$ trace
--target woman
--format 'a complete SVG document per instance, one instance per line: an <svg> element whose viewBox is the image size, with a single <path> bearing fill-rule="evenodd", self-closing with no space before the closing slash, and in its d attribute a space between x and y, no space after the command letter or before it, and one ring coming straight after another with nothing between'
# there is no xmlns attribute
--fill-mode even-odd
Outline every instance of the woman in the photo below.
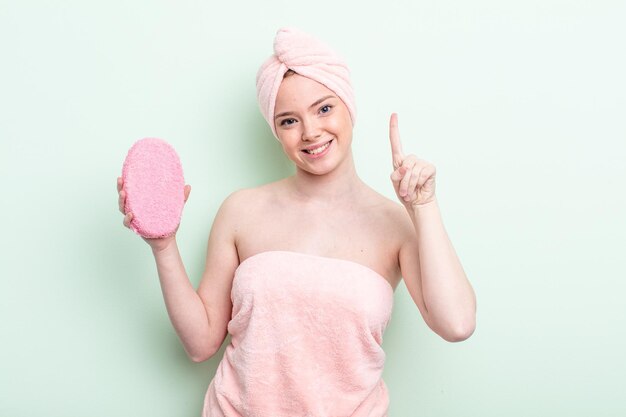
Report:
<svg viewBox="0 0 626 417"><path fill-rule="evenodd" d="M393 292L402 278L427 325L448 342L467 339L475 329L475 296L443 226L435 193L435 166L402 151L396 114L390 119L390 141L393 169L391 180L400 203L393 202L366 185L356 174L351 147L356 110L347 67L341 57L317 39L292 27L277 31L273 55L258 69L257 90L261 111L286 154L296 167L296 175L258 187L239 190L229 195L218 209L208 240L206 268L196 292L186 274L174 237L146 240L152 248L169 316L191 360L198 362L207 360L219 350L228 332L232 337L205 397L203 416L386 416L390 398L382 376L385 355L381 348L382 336L391 315ZM125 193L118 177L119 205L123 214ZM129 228L133 213L125 213L124 225ZM185 186L185 202L191 189Z"/></svg>

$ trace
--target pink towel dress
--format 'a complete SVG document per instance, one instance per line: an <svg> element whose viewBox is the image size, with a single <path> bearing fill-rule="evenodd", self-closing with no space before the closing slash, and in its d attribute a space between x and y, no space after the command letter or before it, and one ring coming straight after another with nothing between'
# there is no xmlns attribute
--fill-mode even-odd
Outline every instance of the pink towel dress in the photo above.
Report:
<svg viewBox="0 0 626 417"><path fill-rule="evenodd" d="M289 251L272 250L259 253L244 260L235 271L231 295L233 308L228 330L231 340L208 388L204 400L203 417L386 417L389 404L387 387L382 378L385 356L382 346L383 334L391 318L394 290L387 280L369 267L353 261Z"/></svg>

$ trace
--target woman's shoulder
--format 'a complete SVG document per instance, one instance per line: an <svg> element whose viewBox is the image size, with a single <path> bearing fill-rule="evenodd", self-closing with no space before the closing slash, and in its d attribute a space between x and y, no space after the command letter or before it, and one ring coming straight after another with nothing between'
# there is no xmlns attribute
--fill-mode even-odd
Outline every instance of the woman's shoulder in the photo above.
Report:
<svg viewBox="0 0 626 417"><path fill-rule="evenodd" d="M375 190L370 188L370 194L368 198L367 211L370 218L376 218L380 224L397 236L404 235L404 232L413 230L413 225L410 217L407 212L406 208L400 203L382 194ZM402 236L404 239L406 236Z"/></svg>
<svg viewBox="0 0 626 417"><path fill-rule="evenodd" d="M276 181L256 186L242 188L232 191L223 201L222 205L228 208L249 207L252 205L256 205L257 207L264 202L271 201L279 195L283 186L283 180Z"/></svg>
<svg viewBox="0 0 626 417"><path fill-rule="evenodd" d="M367 199L367 205L373 209L377 212L384 216L388 216L399 217L406 212L403 205L396 201L384 195L372 188L368 186L369 193Z"/></svg>

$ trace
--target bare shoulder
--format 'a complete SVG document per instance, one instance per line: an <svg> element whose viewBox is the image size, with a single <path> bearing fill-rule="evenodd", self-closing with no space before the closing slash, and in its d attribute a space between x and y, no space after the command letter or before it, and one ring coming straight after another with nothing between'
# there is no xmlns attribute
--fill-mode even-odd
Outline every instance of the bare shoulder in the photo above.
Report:
<svg viewBox="0 0 626 417"><path fill-rule="evenodd" d="M405 207L400 203L385 196L372 189L370 207L372 207L372 212L377 213L383 226L392 233L392 235L396 236L399 242L404 241L411 235L414 235L413 224L409 215Z"/></svg>
<svg viewBox="0 0 626 417"><path fill-rule="evenodd" d="M231 192L224 200L220 208L224 213L225 215L238 217L243 214L249 214L250 210L271 199L272 195L276 193L278 181L254 187L242 188Z"/></svg>
<svg viewBox="0 0 626 417"><path fill-rule="evenodd" d="M279 199L282 188L281 186L282 180L257 186L239 189L230 193L223 202L219 210L220 217L224 217L233 229L235 241L239 241L239 239L244 237L240 232L252 223L259 221L259 217L269 212L275 211L274 207Z"/></svg>

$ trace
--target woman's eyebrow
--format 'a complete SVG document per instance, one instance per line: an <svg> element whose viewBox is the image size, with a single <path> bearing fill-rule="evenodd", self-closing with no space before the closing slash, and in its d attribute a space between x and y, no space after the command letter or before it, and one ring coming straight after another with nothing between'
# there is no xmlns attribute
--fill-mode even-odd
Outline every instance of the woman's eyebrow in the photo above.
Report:
<svg viewBox="0 0 626 417"><path fill-rule="evenodd" d="M309 106L309 109L319 104L325 100L329 98L333 98L336 96L331 95L327 95L317 100ZM275 119L284 116L294 114L293 112L284 112L275 116Z"/></svg>

